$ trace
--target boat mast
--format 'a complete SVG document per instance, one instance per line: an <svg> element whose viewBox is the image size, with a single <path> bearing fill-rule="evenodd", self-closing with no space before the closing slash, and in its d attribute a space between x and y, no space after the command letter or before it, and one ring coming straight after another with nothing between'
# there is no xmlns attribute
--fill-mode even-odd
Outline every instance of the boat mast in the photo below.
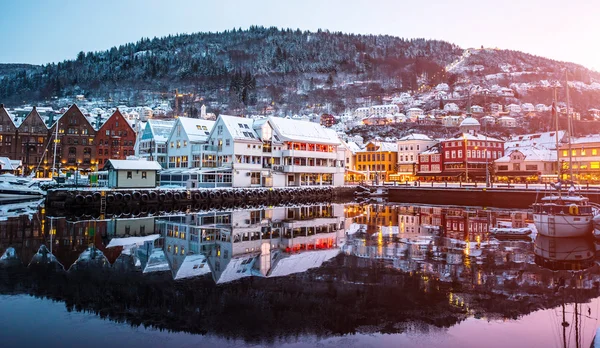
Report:
<svg viewBox="0 0 600 348"><path fill-rule="evenodd" d="M557 109L556 108L557 92L556 83L554 86L553 102L552 109L552 115L554 119L555 125L555 136L556 142L557 160L556 167L557 171L557 175L559 180L561 179L560 170L561 169L559 155L559 125Z"/></svg>
<svg viewBox="0 0 600 348"><path fill-rule="evenodd" d="M567 110L568 136L568 140L569 162L569 171L570 181L573 182L573 177L572 154L571 144L572 129L572 125L570 113L569 95L568 78L568 70L565 69L566 89L566 100Z"/></svg>
<svg viewBox="0 0 600 348"><path fill-rule="evenodd" d="M52 178L54 178L54 175L56 167L56 156L58 140L58 134L59 118L56 122L55 134L54 141L53 161L52 172Z"/></svg>

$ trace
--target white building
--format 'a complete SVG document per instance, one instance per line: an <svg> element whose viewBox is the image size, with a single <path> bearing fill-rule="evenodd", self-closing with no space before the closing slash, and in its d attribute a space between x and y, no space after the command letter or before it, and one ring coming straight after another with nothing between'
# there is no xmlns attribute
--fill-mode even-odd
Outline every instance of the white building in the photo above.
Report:
<svg viewBox="0 0 600 348"><path fill-rule="evenodd" d="M406 111L406 115L410 120L414 122L418 117L424 114L424 112L423 110L419 108L414 107L412 108L411 108Z"/></svg>
<svg viewBox="0 0 600 348"><path fill-rule="evenodd" d="M522 112L534 112L535 110L535 108L533 104L531 103L525 103L521 105L521 108Z"/></svg>
<svg viewBox="0 0 600 348"><path fill-rule="evenodd" d="M520 113L522 110L520 105L516 104L510 104L506 106L506 111L512 113Z"/></svg>
<svg viewBox="0 0 600 348"><path fill-rule="evenodd" d="M535 107L535 111L540 112L550 111L551 108L547 106L544 104L536 104Z"/></svg>
<svg viewBox="0 0 600 348"><path fill-rule="evenodd" d="M517 126L515 118L507 116L502 116L497 119L497 124L502 127L508 128L512 128Z"/></svg>
<svg viewBox="0 0 600 348"><path fill-rule="evenodd" d="M476 132L480 130L480 123L474 118L470 116L466 118L461 122L459 127L461 132L466 133L471 133Z"/></svg>
<svg viewBox="0 0 600 348"><path fill-rule="evenodd" d="M471 112L474 113L482 113L484 112L484 108L481 106L477 105L473 105L472 107L471 105Z"/></svg>
<svg viewBox="0 0 600 348"><path fill-rule="evenodd" d="M167 150L168 158L168 168L196 168L200 167L204 148L203 144L206 144L211 130L215 122L203 119L190 118L184 117L179 117L175 122L167 141L168 146Z"/></svg>
<svg viewBox="0 0 600 348"><path fill-rule="evenodd" d="M485 127L486 126L492 126L496 124L496 118L492 116L488 115L486 116L485 116L480 119L480 123Z"/></svg>
<svg viewBox="0 0 600 348"><path fill-rule="evenodd" d="M556 150L557 137L559 144L566 142L566 131L560 130L558 133L558 138L556 132L548 132L518 135L514 136L505 142L506 153L516 149L521 149L534 147L539 149L544 148L552 150Z"/></svg>
<svg viewBox="0 0 600 348"><path fill-rule="evenodd" d="M356 117L363 118L373 116L380 117L384 117L385 115L399 113L399 107L394 104L386 104L384 105L376 105L368 107L362 107L355 110L354 115Z"/></svg>
<svg viewBox="0 0 600 348"><path fill-rule="evenodd" d="M442 110L449 112L458 112L459 110L459 108L457 104L453 103L448 103L444 105L444 109Z"/></svg>
<svg viewBox="0 0 600 348"><path fill-rule="evenodd" d="M418 165L420 153L428 150L439 142L438 141L429 137L429 136L422 134L410 134L400 139L397 143L398 158L397 173L399 181L413 180L416 173L416 166Z"/></svg>
<svg viewBox="0 0 600 348"><path fill-rule="evenodd" d="M108 171L108 187L113 188L154 188L157 184L157 172L162 169L161 165L155 161L133 160L108 160L103 169Z"/></svg>
<svg viewBox="0 0 600 348"><path fill-rule="evenodd" d="M458 116L455 115L451 116L446 116L442 117L442 125L446 127L458 127L463 120L464 119L462 116Z"/></svg>
<svg viewBox="0 0 600 348"><path fill-rule="evenodd" d="M176 121L157 120L151 119L146 122L146 123L140 137L138 137L136 148L136 155L137 157L152 161L154 160L160 163L163 168L167 168L167 141L171 131Z"/></svg>
<svg viewBox="0 0 600 348"><path fill-rule="evenodd" d="M266 118L255 120L232 116L220 115L215 124L209 138L207 148L204 154L203 166L210 161L216 161L214 166L218 172L218 182L229 182L234 187L266 186L271 187L317 185L344 185L345 150L335 132L315 123L275 117Z"/></svg>

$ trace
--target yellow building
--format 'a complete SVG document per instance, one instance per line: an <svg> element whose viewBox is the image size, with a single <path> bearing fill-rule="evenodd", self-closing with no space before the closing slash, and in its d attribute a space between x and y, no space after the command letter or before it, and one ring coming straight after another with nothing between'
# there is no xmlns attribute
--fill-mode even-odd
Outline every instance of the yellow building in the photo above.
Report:
<svg viewBox="0 0 600 348"><path fill-rule="evenodd" d="M390 175L396 173L397 155L397 143L377 142L369 142L362 151L357 151L355 155L355 162L356 170L364 174L366 179L373 182L390 181Z"/></svg>
<svg viewBox="0 0 600 348"><path fill-rule="evenodd" d="M569 148L568 144L560 144L559 159L562 168L562 179L570 180L570 167L569 165L571 157L573 170L573 180L582 183L600 183L600 135L593 135L584 137L571 139L571 154L569 154Z"/></svg>

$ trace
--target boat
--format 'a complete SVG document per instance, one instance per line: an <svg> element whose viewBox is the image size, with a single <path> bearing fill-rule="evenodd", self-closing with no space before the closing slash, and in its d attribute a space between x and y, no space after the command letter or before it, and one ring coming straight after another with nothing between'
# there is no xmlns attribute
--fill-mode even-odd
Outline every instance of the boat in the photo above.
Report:
<svg viewBox="0 0 600 348"><path fill-rule="evenodd" d="M588 198L581 195L576 194L573 179L573 173L571 143L570 137L572 133L571 120L570 116L568 120L569 170L570 181L563 181L559 179L559 183L551 185L557 190L557 194L552 194L541 199L541 202L537 202L532 205L534 223L539 233L544 236L564 238L562 237L573 237L590 236L592 233L592 219L599 212L595 205L591 204ZM559 150L558 127L558 117L556 111L556 90L552 107L552 113L554 118L556 129L556 149ZM567 116L570 115L569 108L568 77L567 80ZM563 184L570 186L567 193L563 194ZM561 167L560 163L557 155L557 168Z"/></svg>
<svg viewBox="0 0 600 348"><path fill-rule="evenodd" d="M592 233L594 216L598 213L596 207L589 202L589 198L579 195L571 194L565 195L559 194L557 195L552 195L541 198L541 202L533 203L533 220L538 233L545 236L562 238L563 237L575 237L590 236Z"/></svg>
<svg viewBox="0 0 600 348"><path fill-rule="evenodd" d="M517 238L528 237L532 233L532 229L528 227L517 228L511 227L495 227L490 229L490 233L497 238Z"/></svg>
<svg viewBox="0 0 600 348"><path fill-rule="evenodd" d="M32 177L20 177L10 174L2 174L0 177L0 202L36 199L46 194L39 186L39 181L35 181Z"/></svg>

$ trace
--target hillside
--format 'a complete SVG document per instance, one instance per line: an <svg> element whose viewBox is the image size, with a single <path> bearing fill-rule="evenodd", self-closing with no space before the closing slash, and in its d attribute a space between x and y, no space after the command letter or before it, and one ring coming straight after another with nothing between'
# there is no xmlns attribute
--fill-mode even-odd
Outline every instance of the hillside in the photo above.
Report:
<svg viewBox="0 0 600 348"><path fill-rule="evenodd" d="M140 103L162 93L172 94L175 89L198 96L205 102L214 101L227 104L228 109L247 108L251 111L259 111L270 105L294 112L301 112L304 106L327 102L335 113L359 105L361 99L368 98L376 101L386 95L404 91L421 91L424 86L432 87L441 83L447 83L452 87L476 81L482 85L508 85L558 79L564 66L568 68L573 77L585 91L597 92L596 88L587 88L600 81L600 75L576 64L567 64L519 52L500 50L464 50L453 44L437 40L409 39L379 35L356 35L323 31L313 32L252 26L247 30L234 30L215 33L197 33L146 39L98 52L79 53L76 59L42 66L0 66L0 100L7 104L33 103L67 95L84 94L89 98L108 98L136 103Z"/></svg>

